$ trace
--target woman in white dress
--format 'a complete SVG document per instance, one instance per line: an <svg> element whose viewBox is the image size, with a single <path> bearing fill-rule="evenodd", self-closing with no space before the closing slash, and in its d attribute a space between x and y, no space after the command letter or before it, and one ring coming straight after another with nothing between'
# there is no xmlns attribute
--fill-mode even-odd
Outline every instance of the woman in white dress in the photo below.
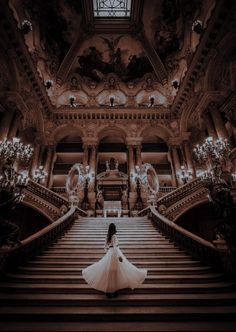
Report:
<svg viewBox="0 0 236 332"><path fill-rule="evenodd" d="M108 297L113 297L117 295L117 290L127 288L133 289L140 285L145 279L147 275L147 269L139 269L129 262L118 247L118 240L116 234L116 227L114 223L111 223L108 230L105 247L106 253L101 260L95 263L82 270L82 274L85 281L93 288L105 292Z"/></svg>

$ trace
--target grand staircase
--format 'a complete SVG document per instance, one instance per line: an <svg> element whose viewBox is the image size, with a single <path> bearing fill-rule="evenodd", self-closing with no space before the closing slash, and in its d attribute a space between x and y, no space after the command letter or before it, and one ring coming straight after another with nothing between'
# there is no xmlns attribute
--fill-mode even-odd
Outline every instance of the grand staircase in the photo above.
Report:
<svg viewBox="0 0 236 332"><path fill-rule="evenodd" d="M5 279L0 285L0 328L1 332L24 331L162 331L236 331L236 289L233 282L225 279L223 275L202 264L177 247L161 234L147 217L137 217L135 218L106 219L100 218L81 218L75 221L72 227L55 243L40 255L14 271L7 274ZM148 269L148 278L137 290L121 290L117 298L108 299L103 293L93 290L86 284L81 275L82 269L101 258L104 254L103 247L108 226L110 222L114 222L117 226L120 248L129 260L139 267L144 267Z"/></svg>

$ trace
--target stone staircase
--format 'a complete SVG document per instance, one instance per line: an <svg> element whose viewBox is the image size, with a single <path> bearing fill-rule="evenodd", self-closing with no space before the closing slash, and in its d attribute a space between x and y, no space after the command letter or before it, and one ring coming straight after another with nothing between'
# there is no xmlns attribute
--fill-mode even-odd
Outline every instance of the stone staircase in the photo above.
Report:
<svg viewBox="0 0 236 332"><path fill-rule="evenodd" d="M236 331L236 288L233 282L225 279L223 275L202 264L177 247L158 231L151 221L144 217L134 218L79 218L73 225L61 238L44 252L16 270L7 274L5 279L0 285L0 328L1 332L26 331L144 331ZM129 260L137 266L148 268L148 278L137 290L121 290L117 298L108 299L103 293L91 289L82 278L81 273L82 269L101 258L104 254L103 247L108 226L110 222L114 222L117 226L120 248Z"/></svg>

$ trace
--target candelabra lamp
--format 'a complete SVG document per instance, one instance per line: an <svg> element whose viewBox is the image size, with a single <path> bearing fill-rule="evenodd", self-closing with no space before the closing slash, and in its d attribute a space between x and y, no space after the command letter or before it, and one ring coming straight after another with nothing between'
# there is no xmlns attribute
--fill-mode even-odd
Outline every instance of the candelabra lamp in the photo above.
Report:
<svg viewBox="0 0 236 332"><path fill-rule="evenodd" d="M27 185L29 179L27 171L23 171L19 173L14 169L14 164L19 161L25 164L29 162L31 158L33 153L33 149L30 145L26 145L21 142L19 138L14 137L13 139L0 141L0 211L0 246L9 245L13 245L19 242L19 230L17 226L9 221L10 212L14 206L20 202L24 198L23 190Z"/></svg>
<svg viewBox="0 0 236 332"><path fill-rule="evenodd" d="M214 141L212 137L208 137L202 145L197 145L194 151L194 153L196 160L204 169L199 175L200 179L205 187L208 189L208 196L209 200L213 205L217 215L220 221L216 229L216 237L224 238L227 244L229 249L232 253L236 254L236 207L233 196L234 188L222 176L227 157L230 153L230 146L227 140L219 139ZM235 175L231 174L233 179Z"/></svg>
<svg viewBox="0 0 236 332"><path fill-rule="evenodd" d="M180 170L177 174L178 178L182 181L183 184L186 184L192 177L192 172L187 169L186 169L184 165L183 164L180 168Z"/></svg>
<svg viewBox="0 0 236 332"><path fill-rule="evenodd" d="M208 137L202 145L198 144L194 150L193 150L195 157L197 163L205 168L203 172L199 174L199 176L203 182L207 184L217 182L222 173L224 164L225 161L230 152L230 147L229 142L225 139L218 139L214 141L212 137Z"/></svg>
<svg viewBox="0 0 236 332"><path fill-rule="evenodd" d="M46 173L48 172L45 172L42 165L40 166L39 167L39 168L35 170L34 177L33 177L36 182L39 183L43 183L45 180L48 174Z"/></svg>

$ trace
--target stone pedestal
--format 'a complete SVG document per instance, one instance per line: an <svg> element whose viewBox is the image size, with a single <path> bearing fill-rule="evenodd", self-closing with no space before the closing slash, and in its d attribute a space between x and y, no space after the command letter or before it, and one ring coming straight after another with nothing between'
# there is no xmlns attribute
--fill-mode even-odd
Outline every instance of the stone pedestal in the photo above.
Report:
<svg viewBox="0 0 236 332"><path fill-rule="evenodd" d="M131 212L134 208L135 210L135 205L137 198L137 193L135 192L130 192L129 195L129 200L128 198L129 204L129 208Z"/></svg>

